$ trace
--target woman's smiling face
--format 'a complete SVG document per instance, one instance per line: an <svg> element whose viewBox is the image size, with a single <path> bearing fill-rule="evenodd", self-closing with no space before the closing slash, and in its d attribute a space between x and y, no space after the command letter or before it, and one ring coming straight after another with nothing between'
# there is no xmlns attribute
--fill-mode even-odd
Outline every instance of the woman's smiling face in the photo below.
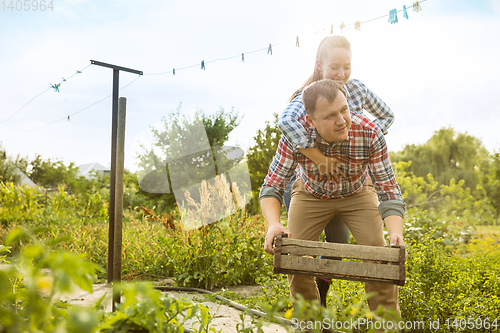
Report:
<svg viewBox="0 0 500 333"><path fill-rule="evenodd" d="M324 58L321 61L317 60L317 65L322 74L324 79L329 79L333 80L337 82L341 85L344 85L348 80L351 74L351 52L343 48L337 47L328 51Z"/></svg>

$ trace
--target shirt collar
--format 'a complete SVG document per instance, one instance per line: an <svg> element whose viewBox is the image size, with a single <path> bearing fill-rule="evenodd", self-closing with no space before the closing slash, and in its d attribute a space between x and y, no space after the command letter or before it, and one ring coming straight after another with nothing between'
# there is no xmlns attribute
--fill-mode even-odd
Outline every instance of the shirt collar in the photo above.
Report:
<svg viewBox="0 0 500 333"><path fill-rule="evenodd" d="M315 128L314 130L314 134L316 142L329 146L333 147L342 142L347 141L351 141L352 137L353 139L352 130L352 124L351 127L349 130L346 140L342 141L337 141L331 144L324 140L319 134Z"/></svg>

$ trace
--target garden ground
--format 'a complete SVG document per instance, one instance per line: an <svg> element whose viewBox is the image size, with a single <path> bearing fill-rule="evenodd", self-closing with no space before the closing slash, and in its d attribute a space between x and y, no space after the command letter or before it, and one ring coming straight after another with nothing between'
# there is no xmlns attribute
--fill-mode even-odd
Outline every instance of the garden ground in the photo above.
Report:
<svg viewBox="0 0 500 333"><path fill-rule="evenodd" d="M208 307L213 318L210 325L218 332L227 333L232 333L236 331L236 325L241 322L240 316L242 312L232 307L215 303L205 299L202 294L192 292L187 293L171 291L170 294L177 298L184 296L193 301L198 302ZM93 307L103 295L106 295L103 304L105 307L105 311L111 311L111 301L112 289L111 284L93 284L93 294L76 288L71 294L63 295L59 298L69 303L85 307ZM258 285L239 285L226 288L228 291L233 292L243 297L248 297L260 292ZM282 327L275 324L270 324L267 326L262 327L264 333L281 333L288 332ZM167 280L156 282L155 285L162 286L174 286L173 280L167 278ZM245 324L250 325L251 321L250 317L245 315Z"/></svg>

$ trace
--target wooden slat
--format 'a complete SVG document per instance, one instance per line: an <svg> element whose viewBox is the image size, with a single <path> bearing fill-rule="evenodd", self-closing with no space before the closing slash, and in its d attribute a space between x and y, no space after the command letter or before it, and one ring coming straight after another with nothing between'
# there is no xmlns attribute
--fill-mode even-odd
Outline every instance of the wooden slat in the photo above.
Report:
<svg viewBox="0 0 500 333"><path fill-rule="evenodd" d="M281 258L282 242L282 238L283 236L287 237L287 234L279 234L275 237L274 244L275 244L274 251L274 267L273 272L278 275L281 264Z"/></svg>
<svg viewBox="0 0 500 333"><path fill-rule="evenodd" d="M298 271L314 271L320 274L329 274L346 275L364 277L369 277L383 279L399 280L399 265L393 265L370 263L329 260L328 260L295 256L281 256L281 267L291 269Z"/></svg>
<svg viewBox="0 0 500 333"><path fill-rule="evenodd" d="M401 252L399 247L382 247L344 244L321 242L282 238L281 241L281 253L284 254L319 256L338 257L350 259L356 259L382 261L399 263L401 259L400 254Z"/></svg>
<svg viewBox="0 0 500 333"><path fill-rule="evenodd" d="M400 260L399 264L400 270L400 275L399 279L400 283L403 283L400 285L404 285L406 277L405 261L406 259L406 250L405 246L401 246L400 249Z"/></svg>
<svg viewBox="0 0 500 333"><path fill-rule="evenodd" d="M279 269L279 273L309 275L321 277L360 281L384 282L402 285L404 285L404 280L400 281L400 269L399 265L368 263L341 261L294 256L281 255L281 264Z"/></svg>
<svg viewBox="0 0 500 333"><path fill-rule="evenodd" d="M405 286L405 264L406 250L404 246L393 248L316 242L292 239L288 239L286 234L276 235L275 243L274 273L295 274L309 275L321 277L368 282L383 282ZM314 258L319 255L330 257L360 259L370 262L355 262Z"/></svg>

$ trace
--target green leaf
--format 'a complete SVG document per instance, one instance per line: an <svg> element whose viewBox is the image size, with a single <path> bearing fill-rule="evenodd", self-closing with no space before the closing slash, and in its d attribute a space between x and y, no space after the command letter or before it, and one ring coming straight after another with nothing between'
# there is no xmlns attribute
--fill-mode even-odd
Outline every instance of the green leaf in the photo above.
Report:
<svg viewBox="0 0 500 333"><path fill-rule="evenodd" d="M71 282L75 283L79 288L92 293L92 286L96 276L96 271L103 271L98 265L87 260L81 255L68 252L60 251L51 253L43 262L48 265L54 274L54 282L61 291L69 291L71 288Z"/></svg>
<svg viewBox="0 0 500 333"><path fill-rule="evenodd" d="M7 235L4 245L8 246L12 245L18 242L22 239L27 237L27 235L24 229L20 228L16 228Z"/></svg>
<svg viewBox="0 0 500 333"><path fill-rule="evenodd" d="M3 263L9 263L9 261L7 261L4 259L8 256L5 255L1 255L4 253L11 253L10 248L12 247L7 247L3 245L0 245L0 264Z"/></svg>
<svg viewBox="0 0 500 333"><path fill-rule="evenodd" d="M34 259L39 257L43 254L44 250L43 247L37 244L33 245L26 246L22 252L22 256L27 259Z"/></svg>
<svg viewBox="0 0 500 333"><path fill-rule="evenodd" d="M39 227L36 227L32 229L32 233L36 235L40 235L39 234L47 231L51 231L52 229L52 227L48 226L43 226Z"/></svg>
<svg viewBox="0 0 500 333"><path fill-rule="evenodd" d="M69 314L68 327L68 332L81 333L90 333L94 332L99 323L99 317L98 313L90 311L90 310L76 307L72 309Z"/></svg>
<svg viewBox="0 0 500 333"><path fill-rule="evenodd" d="M49 246L53 246L65 241L71 241L72 239L72 237L68 236L64 236L49 240L47 243Z"/></svg>
<svg viewBox="0 0 500 333"><path fill-rule="evenodd" d="M0 300L4 300L13 301L14 299L13 295L11 282L5 271L0 270Z"/></svg>

